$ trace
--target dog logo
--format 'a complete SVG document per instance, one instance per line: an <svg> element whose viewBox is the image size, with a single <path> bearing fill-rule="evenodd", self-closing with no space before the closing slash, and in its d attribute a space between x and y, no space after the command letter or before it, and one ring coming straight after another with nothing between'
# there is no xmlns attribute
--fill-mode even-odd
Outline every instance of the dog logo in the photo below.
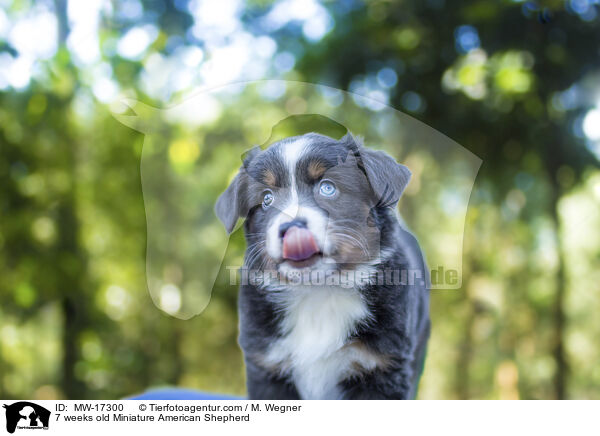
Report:
<svg viewBox="0 0 600 436"><path fill-rule="evenodd" d="M234 179L247 155L253 150L265 152L274 144L287 138L316 133L338 140L349 131L365 139L372 148L360 148L349 156L339 152L340 164L333 161L324 170L317 160L302 170L305 178L315 174L322 178L338 176L346 180L356 173L355 181L364 184L364 190L350 189L363 194L344 204L335 201L339 186L327 182L310 193L302 188L299 206L316 203L329 215L321 220L322 236L305 232L301 221L296 222L286 241L286 255L300 265L319 243L336 240L343 252L345 264L374 263L381 253L379 228L368 207L372 199L374 208L388 208L399 214L406 228L413 229L427 254L428 273L433 270L432 289L461 289L462 254L467 207L481 160L463 147L421 122L367 97L308 83L275 80L236 83L199 91L184 100L163 108L157 108L128 97L111 105L115 120L143 134L140 156L140 175L146 222L146 277L149 294L157 308L179 319L189 319L201 313L208 306L213 288L237 281L236 272L240 269L244 243L243 230L248 215L231 215L225 228L214 210L218 197ZM284 195L296 195L290 184L279 183L280 167L271 172L258 171L246 181L255 182L266 174L275 176L275 180L254 196L241 198L259 211L268 209L274 215ZM403 162L412 175L409 186L408 177L389 178L398 167L395 162ZM285 94L275 99L266 96L265 89L272 86L283 89ZM298 218L295 210L282 208L287 218L284 224ZM378 150L390 155L389 166L382 166ZM222 204L223 212L232 212L237 200ZM401 204L396 205L401 188L407 188ZM292 162L295 158L291 148L284 162ZM328 154L327 150L314 147L310 150ZM291 103L303 101L300 110ZM263 204L267 190L273 191Z"/></svg>
<svg viewBox="0 0 600 436"><path fill-rule="evenodd" d="M43 407L31 402L21 401L8 405L2 405L6 410L6 429L10 434L14 433L16 429L48 429L51 412Z"/></svg>

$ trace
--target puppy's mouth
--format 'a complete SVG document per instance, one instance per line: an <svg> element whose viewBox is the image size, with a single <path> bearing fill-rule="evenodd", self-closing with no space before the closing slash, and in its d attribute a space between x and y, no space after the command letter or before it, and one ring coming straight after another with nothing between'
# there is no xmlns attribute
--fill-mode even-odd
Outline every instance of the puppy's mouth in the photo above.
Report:
<svg viewBox="0 0 600 436"><path fill-rule="evenodd" d="M319 260L323 255L311 231L303 227L293 226L288 229L283 236L283 251L282 256L284 261L296 268L302 268L311 266Z"/></svg>

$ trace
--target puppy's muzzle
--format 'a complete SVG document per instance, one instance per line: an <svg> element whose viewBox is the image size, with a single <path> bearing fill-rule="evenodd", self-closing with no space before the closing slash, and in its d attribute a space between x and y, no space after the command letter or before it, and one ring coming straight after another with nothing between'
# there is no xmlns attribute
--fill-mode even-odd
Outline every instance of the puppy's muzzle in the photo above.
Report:
<svg viewBox="0 0 600 436"><path fill-rule="evenodd" d="M282 237L283 249L282 255L284 259L294 261L300 261L305 260L320 252L318 245L311 231L307 229L305 221L296 219L290 222L282 224L280 228L280 236Z"/></svg>

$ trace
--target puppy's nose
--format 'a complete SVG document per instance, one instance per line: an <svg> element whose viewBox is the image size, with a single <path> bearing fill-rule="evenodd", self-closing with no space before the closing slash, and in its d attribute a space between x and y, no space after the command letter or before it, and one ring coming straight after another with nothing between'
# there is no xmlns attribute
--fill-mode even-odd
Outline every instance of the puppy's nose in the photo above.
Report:
<svg viewBox="0 0 600 436"><path fill-rule="evenodd" d="M306 228L307 226L307 222L305 218L297 218L293 220L282 224L281 224L279 228L279 237L283 237L287 230L294 226L302 228Z"/></svg>

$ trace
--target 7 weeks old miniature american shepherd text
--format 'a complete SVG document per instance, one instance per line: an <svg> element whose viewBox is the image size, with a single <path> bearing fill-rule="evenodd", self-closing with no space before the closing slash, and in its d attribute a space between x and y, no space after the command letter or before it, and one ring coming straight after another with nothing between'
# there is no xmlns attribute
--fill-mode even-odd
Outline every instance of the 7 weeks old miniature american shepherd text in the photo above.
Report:
<svg viewBox="0 0 600 436"><path fill-rule="evenodd" d="M248 153L238 174L216 203L216 213L230 233L240 217L247 218L244 225L247 243L243 278L239 295L240 329L239 342L245 354L249 398L256 399L414 399L423 364L430 327L428 311L428 278L422 254L414 237L401 226L395 211L398 200L410 178L410 171L383 152L367 149L349 133L340 140L313 133L281 140L264 150L257 147Z"/></svg>

